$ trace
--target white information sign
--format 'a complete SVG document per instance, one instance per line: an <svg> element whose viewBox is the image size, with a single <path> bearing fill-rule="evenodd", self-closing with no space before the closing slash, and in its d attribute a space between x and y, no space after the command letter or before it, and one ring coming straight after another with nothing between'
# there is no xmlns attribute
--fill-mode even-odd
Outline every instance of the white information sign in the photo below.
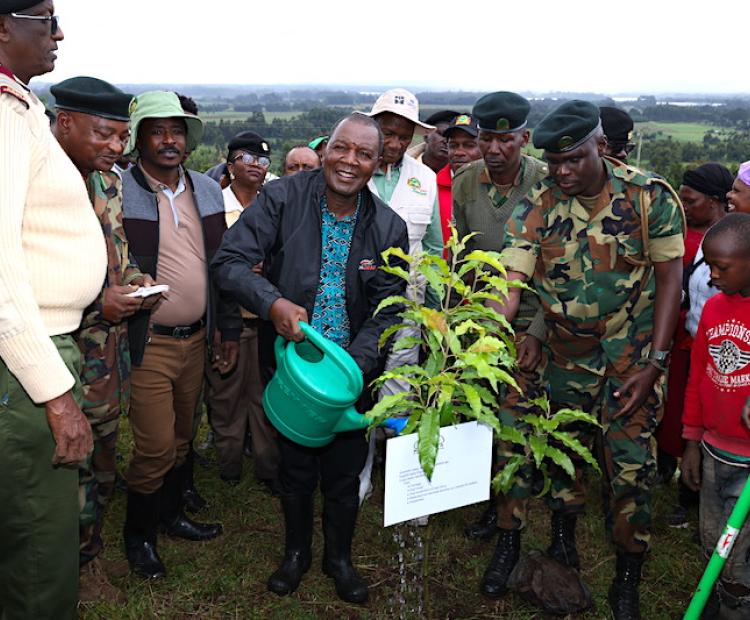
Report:
<svg viewBox="0 0 750 620"><path fill-rule="evenodd" d="M440 443L435 467L431 481L426 478L419 463L416 433L387 440L386 448L385 495L384 506L384 526L388 526L415 518L449 510L489 499L492 449L492 428L474 421L453 426L443 427L440 431Z"/></svg>

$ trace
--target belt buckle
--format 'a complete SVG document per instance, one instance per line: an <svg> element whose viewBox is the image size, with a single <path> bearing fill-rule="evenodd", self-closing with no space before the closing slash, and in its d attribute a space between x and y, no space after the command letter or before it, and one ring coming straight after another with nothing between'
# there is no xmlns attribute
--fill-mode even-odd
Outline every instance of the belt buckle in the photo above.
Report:
<svg viewBox="0 0 750 620"><path fill-rule="evenodd" d="M173 337L183 339L190 337L190 326L180 326L174 328L173 333Z"/></svg>

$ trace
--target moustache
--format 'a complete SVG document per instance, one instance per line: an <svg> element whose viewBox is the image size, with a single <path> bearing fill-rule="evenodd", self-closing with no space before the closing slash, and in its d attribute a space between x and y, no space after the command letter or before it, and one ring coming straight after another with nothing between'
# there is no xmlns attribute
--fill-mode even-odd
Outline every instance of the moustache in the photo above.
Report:
<svg viewBox="0 0 750 620"><path fill-rule="evenodd" d="M167 147L156 151L160 154L172 153L175 154L179 155L180 154L179 150L173 147Z"/></svg>

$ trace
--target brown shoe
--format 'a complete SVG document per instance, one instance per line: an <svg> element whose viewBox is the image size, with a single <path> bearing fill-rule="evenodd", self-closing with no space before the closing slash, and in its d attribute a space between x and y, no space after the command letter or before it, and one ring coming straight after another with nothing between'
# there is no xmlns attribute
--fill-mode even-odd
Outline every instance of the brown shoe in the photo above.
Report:
<svg viewBox="0 0 750 620"><path fill-rule="evenodd" d="M81 603L106 602L122 604L126 602L126 598L123 592L109 582L98 557L87 563L80 569L79 578L79 600Z"/></svg>

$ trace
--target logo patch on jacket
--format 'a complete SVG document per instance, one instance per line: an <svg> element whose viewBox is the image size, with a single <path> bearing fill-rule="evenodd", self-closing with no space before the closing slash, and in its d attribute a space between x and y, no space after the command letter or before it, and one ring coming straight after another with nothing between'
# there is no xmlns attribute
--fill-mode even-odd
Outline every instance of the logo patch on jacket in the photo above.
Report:
<svg viewBox="0 0 750 620"><path fill-rule="evenodd" d="M377 265L373 259L362 259L359 264L358 270L363 271L373 271L377 269Z"/></svg>
<svg viewBox="0 0 750 620"><path fill-rule="evenodd" d="M427 191L422 189L420 180L416 177L412 177L407 180L407 185L416 193L420 195L426 195Z"/></svg>

